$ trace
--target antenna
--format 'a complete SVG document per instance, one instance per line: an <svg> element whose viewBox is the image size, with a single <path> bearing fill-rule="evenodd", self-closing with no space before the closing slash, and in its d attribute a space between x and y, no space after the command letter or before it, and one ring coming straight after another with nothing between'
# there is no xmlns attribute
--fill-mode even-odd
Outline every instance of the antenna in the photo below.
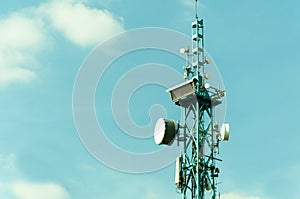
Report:
<svg viewBox="0 0 300 199"><path fill-rule="evenodd" d="M219 153L219 142L229 140L229 124L223 124L219 129L219 124L214 121L215 115L215 110L225 96L225 91L214 87L208 82L209 77L205 72L205 64L210 64L210 61L206 59L204 47L204 21L198 18L198 0L195 0L195 20L192 24L192 38L191 49L188 47L180 49L180 53L186 54L186 62L184 68L184 82L167 90L170 94L172 101L182 109L182 121L177 123L173 120L169 120L161 118L157 121L155 128L154 137L156 144L163 145L172 145L176 139L178 144L183 148L182 152L176 160L175 183L178 192L182 194L182 199L205 199L209 198L214 199L221 198L217 191L217 179L221 170L216 165L216 161L223 161L216 157Z"/></svg>
<svg viewBox="0 0 300 199"><path fill-rule="evenodd" d="M198 0L195 0L195 17L197 20L198 16Z"/></svg>

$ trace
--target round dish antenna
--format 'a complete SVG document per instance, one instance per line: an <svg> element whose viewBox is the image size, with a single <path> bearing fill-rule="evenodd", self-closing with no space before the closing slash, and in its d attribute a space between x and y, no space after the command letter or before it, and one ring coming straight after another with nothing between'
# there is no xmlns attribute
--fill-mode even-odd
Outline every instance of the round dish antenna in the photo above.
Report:
<svg viewBox="0 0 300 199"><path fill-rule="evenodd" d="M159 118L156 123L155 128L154 135L154 139L156 144L160 145L164 144L165 145L170 145L172 144L176 134L178 130L178 126L174 120L168 120L161 118Z"/></svg>

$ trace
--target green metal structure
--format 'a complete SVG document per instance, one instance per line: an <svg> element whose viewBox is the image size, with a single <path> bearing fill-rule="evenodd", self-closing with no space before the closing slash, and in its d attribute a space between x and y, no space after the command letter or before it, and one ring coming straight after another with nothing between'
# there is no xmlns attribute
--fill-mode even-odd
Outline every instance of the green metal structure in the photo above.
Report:
<svg viewBox="0 0 300 199"><path fill-rule="evenodd" d="M214 120L215 116L215 108L222 103L221 98L225 96L225 91L211 87L207 82L207 75L205 72L205 65L211 63L206 58L204 47L204 23L203 19L199 19L197 14L198 6L198 0L195 0L195 9L196 11L195 20L192 24L192 42L191 49L187 47L180 52L186 54L186 64L184 67L184 76L185 82L168 90L174 103L182 108L182 117L181 124L178 124L178 129L174 138L179 146L182 142L182 151L176 162L176 167L175 182L178 192L182 194L182 199L215 199L220 196L217 189L218 179L220 171L216 165L217 161L222 161L217 158L219 151L219 142L223 140L228 140L229 132L229 127L227 124L220 129L218 125ZM165 128L163 133L171 135L168 128ZM166 120L166 123L171 124Z"/></svg>
<svg viewBox="0 0 300 199"><path fill-rule="evenodd" d="M221 139L218 130L217 124L214 123L214 108L221 103L220 98L224 96L225 92L215 89L212 94L208 89L206 83L205 64L209 63L205 56L204 43L204 24L203 19L199 19L197 12L198 8L197 4L197 0L195 0L196 19L192 24L192 44L191 55L189 47L184 50L187 55L186 66L184 67L185 73L184 77L187 80L194 78L195 93L189 97L175 103L182 106L183 112L182 124L183 134L178 140L184 142L184 149L183 154L179 157L180 171L180 178L179 183L176 185L181 194L183 199L191 198L194 199L204 199L208 198L215 199L217 196L217 178L220 171L216 166L216 161L222 161L215 157L218 153L219 142ZM191 67L189 57L191 57L192 66Z"/></svg>

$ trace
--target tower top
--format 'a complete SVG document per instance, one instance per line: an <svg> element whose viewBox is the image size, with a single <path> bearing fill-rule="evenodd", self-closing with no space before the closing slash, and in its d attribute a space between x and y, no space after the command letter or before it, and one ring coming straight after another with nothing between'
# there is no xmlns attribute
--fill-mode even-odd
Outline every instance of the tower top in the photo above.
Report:
<svg viewBox="0 0 300 199"><path fill-rule="evenodd" d="M197 20L198 18L198 0L195 0L195 16Z"/></svg>

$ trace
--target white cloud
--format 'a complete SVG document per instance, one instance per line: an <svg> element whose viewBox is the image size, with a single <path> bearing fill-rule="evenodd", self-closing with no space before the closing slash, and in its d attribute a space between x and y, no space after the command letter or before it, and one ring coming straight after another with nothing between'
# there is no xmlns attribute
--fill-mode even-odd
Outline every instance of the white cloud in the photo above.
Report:
<svg viewBox="0 0 300 199"><path fill-rule="evenodd" d="M42 33L42 28L38 21L30 18L28 18L23 15L14 14L4 20L0 21L0 31L1 35L0 40L1 44L6 46L10 46L11 48L15 48L24 50L28 50L28 46L34 49L40 46L41 44L44 40L44 36ZM0 47L3 48L2 46Z"/></svg>
<svg viewBox="0 0 300 199"><path fill-rule="evenodd" d="M70 197L68 193L64 188L57 184L53 183L37 183L23 182L13 183L11 190L14 196L18 198L19 199L63 199L69 199Z"/></svg>
<svg viewBox="0 0 300 199"><path fill-rule="evenodd" d="M87 0L52 0L47 3L43 3L37 7L25 8L0 19L0 87L4 87L16 82L27 82L31 81L37 77L37 73L36 68L41 65L39 62L39 55L44 54L49 43L56 43L52 38L53 30L64 36L68 40L81 47L88 47L95 45L111 36L124 30L122 19L116 17L111 13L105 10L87 7L84 3Z"/></svg>
<svg viewBox="0 0 300 199"><path fill-rule="evenodd" d="M34 67L36 63L35 59L34 54L42 48L46 39L43 33L43 29L42 24L38 21L18 14L14 14L4 19L0 20L0 84L1 86L9 84L16 81L28 81L32 80L36 76L35 72L30 69Z"/></svg>
<svg viewBox="0 0 300 199"><path fill-rule="evenodd" d="M223 199L262 199L261 197L253 196L248 196L235 193L227 193L225 194L224 194L220 197Z"/></svg>
<svg viewBox="0 0 300 199"><path fill-rule="evenodd" d="M50 182L32 182L25 180L21 180L24 179L22 174L19 170L17 166L17 158L15 154L12 153L7 155L0 154L0 171L1 175L0 182L0 198L29 199L70 199L68 191L60 185L56 183ZM14 175L8 175L8 173L12 173Z"/></svg>
<svg viewBox="0 0 300 199"><path fill-rule="evenodd" d="M36 76L35 72L31 71L32 70L22 68L20 67L16 67L12 66L8 67L4 65L4 66L0 68L0 84L1 86L5 86L11 83L16 82L22 82L26 81L26 82L30 81L36 77ZM12 63L7 63L10 64L14 64Z"/></svg>
<svg viewBox="0 0 300 199"><path fill-rule="evenodd" d="M45 15L49 18L53 27L64 35L68 39L74 43L83 47L94 45L124 30L121 18L117 18L111 13L106 10L102 10L88 7L81 3L73 3L69 1L64 1L60 2L56 1L51 3L43 5L41 8L42 12L47 14Z"/></svg>

